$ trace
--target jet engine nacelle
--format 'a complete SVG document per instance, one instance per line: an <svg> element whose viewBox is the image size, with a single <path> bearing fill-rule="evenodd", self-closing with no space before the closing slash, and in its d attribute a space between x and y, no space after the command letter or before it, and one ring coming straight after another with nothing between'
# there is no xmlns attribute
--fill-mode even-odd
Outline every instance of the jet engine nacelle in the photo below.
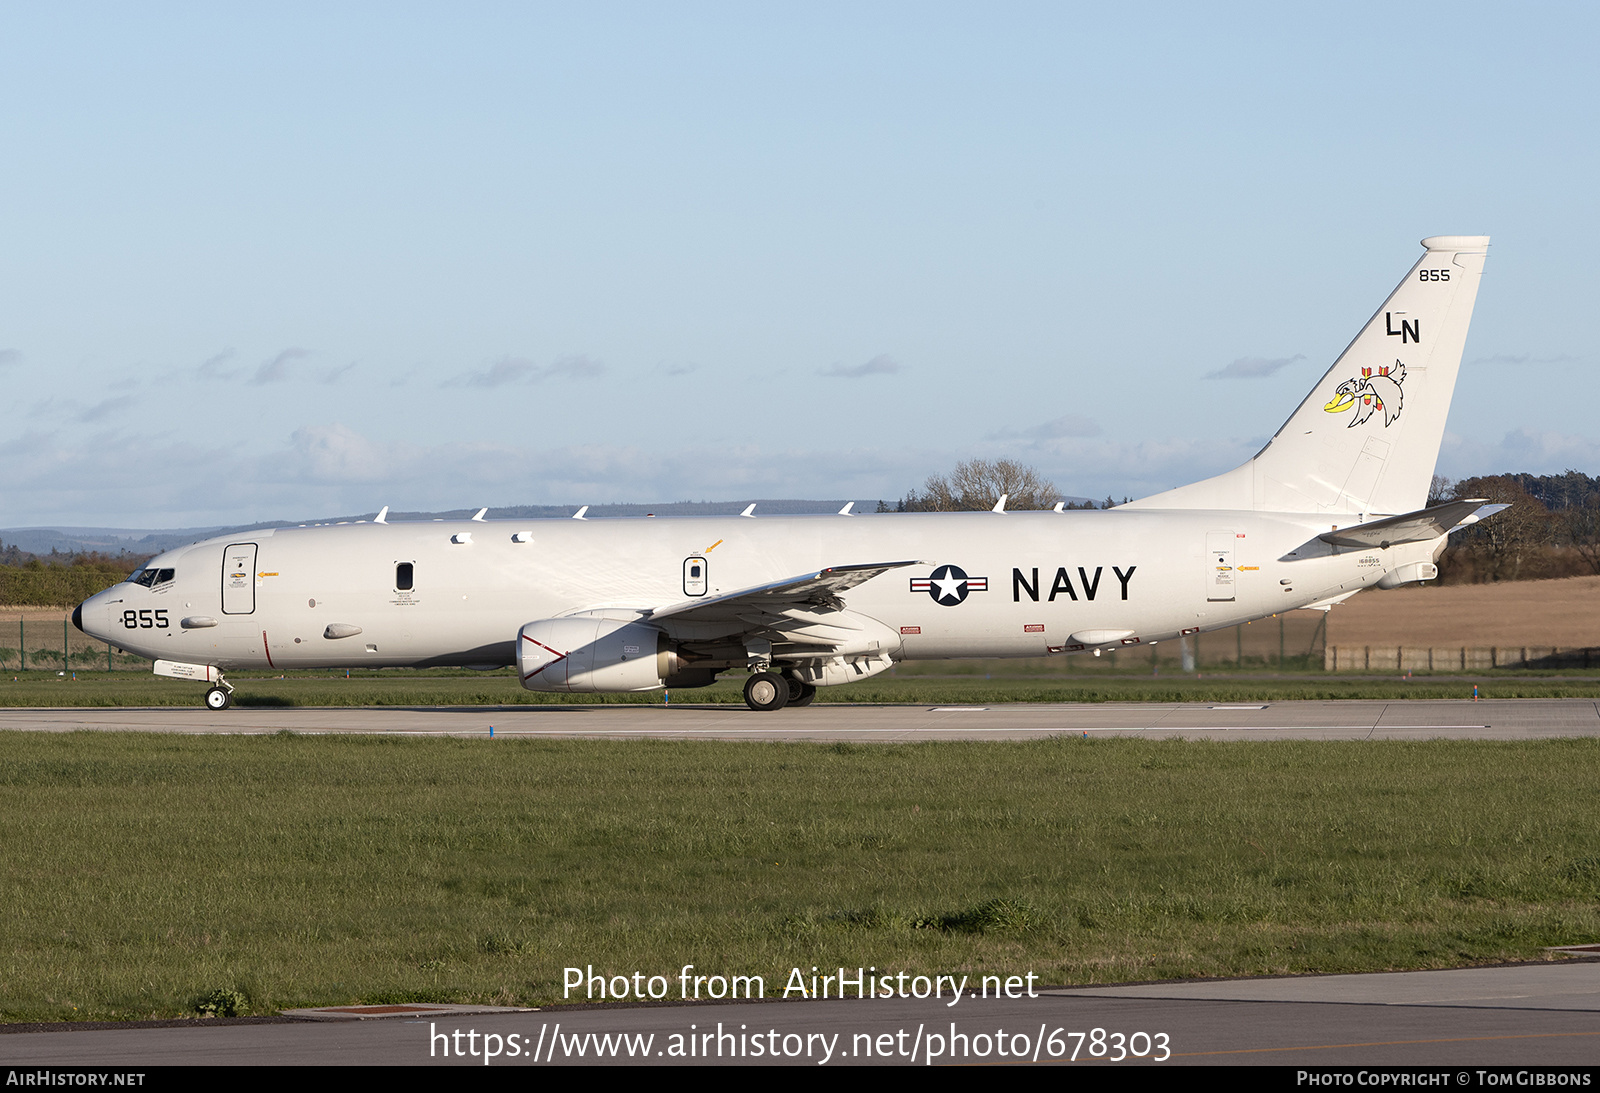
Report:
<svg viewBox="0 0 1600 1093"><path fill-rule="evenodd" d="M580 616L535 621L522 626L517 639L517 664L522 685L529 690L559 692L625 692L657 689L681 667L664 632L635 622Z"/></svg>
<svg viewBox="0 0 1600 1093"><path fill-rule="evenodd" d="M1413 562L1401 566L1387 573L1376 583L1380 589L1391 589L1407 583L1431 580L1438 578L1438 566L1432 562Z"/></svg>

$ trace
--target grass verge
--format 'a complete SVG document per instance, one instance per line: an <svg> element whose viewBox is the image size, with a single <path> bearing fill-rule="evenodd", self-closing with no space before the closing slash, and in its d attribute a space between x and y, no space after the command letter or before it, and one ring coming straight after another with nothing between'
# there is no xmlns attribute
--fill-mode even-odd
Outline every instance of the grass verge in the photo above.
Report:
<svg viewBox="0 0 1600 1093"><path fill-rule="evenodd" d="M1042 983L1434 967L1539 957L1541 947L1600 938L1600 797L1593 793L1600 742L1202 742L1064 738L1018 743L941 743L886 746L631 742L0 733L0 841L7 859L0 899L0 1015L9 1020L112 1019L193 1014L209 1006L259 1013L297 1005L423 1000L534 1004L560 1000L563 968L592 966L606 973L761 975L773 996L794 967L1037 976Z"/></svg>

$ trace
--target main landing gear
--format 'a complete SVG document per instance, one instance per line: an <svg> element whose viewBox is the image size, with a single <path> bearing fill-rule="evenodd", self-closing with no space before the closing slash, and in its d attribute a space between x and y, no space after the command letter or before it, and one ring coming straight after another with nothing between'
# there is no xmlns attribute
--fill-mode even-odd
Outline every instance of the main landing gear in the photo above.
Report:
<svg viewBox="0 0 1600 1093"><path fill-rule="evenodd" d="M789 696L787 705L793 707L804 707L810 705L816 696L817 687L803 682L795 677L791 676L786 678L789 685Z"/></svg>
<svg viewBox="0 0 1600 1093"><path fill-rule="evenodd" d="M751 675L745 684L744 693L746 703L753 710L759 712L775 711L781 709L789 702L789 680L775 672L760 672Z"/></svg>
<svg viewBox="0 0 1600 1093"><path fill-rule="evenodd" d="M219 677L218 683L207 690L204 697L204 704L209 710L216 711L226 710L231 706L233 687Z"/></svg>
<svg viewBox="0 0 1600 1093"><path fill-rule="evenodd" d="M753 710L759 712L775 711L788 706L803 707L812 703L817 689L797 678L769 671L752 674L745 684L744 693L747 705Z"/></svg>

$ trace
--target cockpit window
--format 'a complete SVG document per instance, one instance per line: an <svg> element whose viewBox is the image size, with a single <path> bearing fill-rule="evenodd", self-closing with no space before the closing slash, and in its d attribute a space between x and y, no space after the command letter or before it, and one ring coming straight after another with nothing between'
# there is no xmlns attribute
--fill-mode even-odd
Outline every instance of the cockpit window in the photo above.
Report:
<svg viewBox="0 0 1600 1093"><path fill-rule="evenodd" d="M161 568L147 567L133 574L129 579L130 583L146 587L150 587L171 581L175 576L175 570L171 568Z"/></svg>

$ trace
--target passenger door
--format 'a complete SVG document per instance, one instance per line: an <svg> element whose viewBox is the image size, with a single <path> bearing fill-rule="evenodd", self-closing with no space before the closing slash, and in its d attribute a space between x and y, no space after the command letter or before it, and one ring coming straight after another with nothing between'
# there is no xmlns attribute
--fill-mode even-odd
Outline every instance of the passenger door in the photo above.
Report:
<svg viewBox="0 0 1600 1093"><path fill-rule="evenodd" d="M1236 533L1232 530L1208 532L1206 537L1208 574L1207 581L1207 602L1230 602L1235 600L1237 594Z"/></svg>
<svg viewBox="0 0 1600 1093"><path fill-rule="evenodd" d="M231 615L252 614L255 610L256 566L258 545L253 543L228 544L224 553L222 575L222 613Z"/></svg>

